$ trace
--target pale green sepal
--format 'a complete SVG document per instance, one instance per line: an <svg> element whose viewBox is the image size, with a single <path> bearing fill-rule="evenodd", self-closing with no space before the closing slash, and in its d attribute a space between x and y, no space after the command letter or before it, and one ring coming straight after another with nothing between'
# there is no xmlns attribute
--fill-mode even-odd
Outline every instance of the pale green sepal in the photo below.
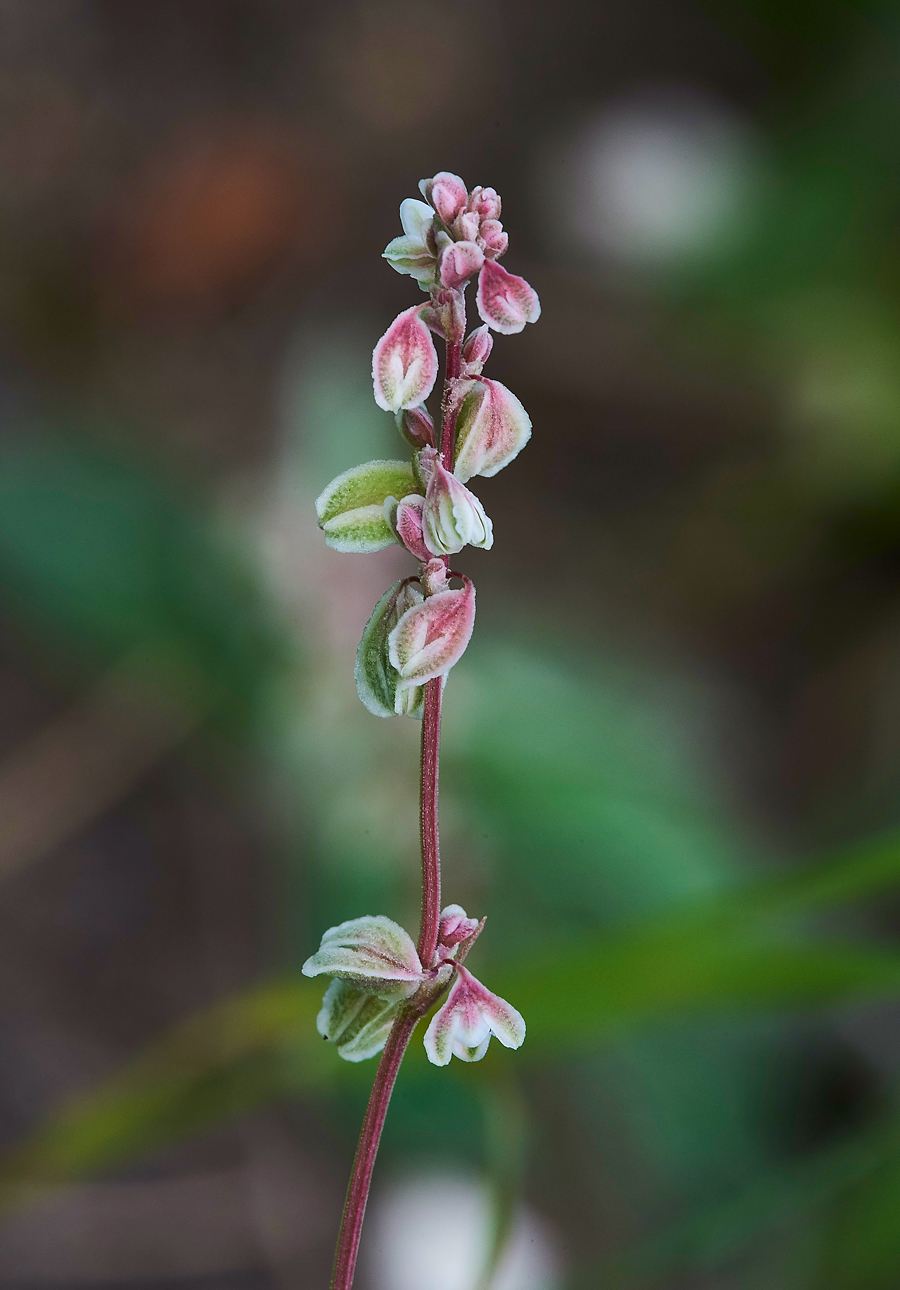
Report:
<svg viewBox="0 0 900 1290"><path fill-rule="evenodd" d="M407 609L423 601L422 592L408 580L400 580L378 602L365 628L358 648L355 670L356 684L360 699L370 712L382 718L400 714L421 719L424 700L424 688L416 686L397 691L400 675L390 662L388 639L391 632Z"/></svg>
<svg viewBox="0 0 900 1290"><path fill-rule="evenodd" d="M385 514L383 505L373 504L348 511L320 524L325 536L326 545L338 551L346 553L372 553L397 542L396 536Z"/></svg>
<svg viewBox="0 0 900 1290"><path fill-rule="evenodd" d="M421 965L412 939L402 927L386 916L365 916L338 924L323 935L320 949L303 964L301 971L306 976L326 975L350 981L364 991L389 999L407 998L416 991L424 978Z"/></svg>
<svg viewBox="0 0 900 1290"><path fill-rule="evenodd" d="M341 1057L347 1061L358 1062L375 1056L383 1049L401 1002L382 999L360 990L346 981L334 979L328 987L316 1023L318 1033L335 1044Z"/></svg>
<svg viewBox="0 0 900 1290"><path fill-rule="evenodd" d="M383 505L387 496L402 497L414 491L412 466L408 461L376 460L347 470L330 482L315 501L319 526L325 531L327 544L341 551L372 552L397 541L384 516Z"/></svg>

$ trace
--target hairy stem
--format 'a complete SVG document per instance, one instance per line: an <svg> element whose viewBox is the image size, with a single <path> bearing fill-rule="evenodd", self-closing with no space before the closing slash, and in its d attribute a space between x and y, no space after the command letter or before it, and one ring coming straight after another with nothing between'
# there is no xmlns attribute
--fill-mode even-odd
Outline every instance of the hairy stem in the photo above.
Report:
<svg viewBox="0 0 900 1290"><path fill-rule="evenodd" d="M405 1051L422 1012L411 1007L401 1013L392 1028L379 1063L365 1115L347 1193L332 1278L332 1290L350 1290L353 1281L363 1223L374 1166L389 1103ZM418 948L419 961L427 968L433 960L438 940L441 900L438 805L438 777L443 677L426 683L423 709L420 810L422 857L422 917ZM444 465L452 465L455 435L455 418L450 398L451 382L459 377L462 343L447 344L440 450Z"/></svg>
<svg viewBox="0 0 900 1290"><path fill-rule="evenodd" d="M347 1193L331 1283L333 1290L350 1290L353 1281L366 1206L377 1152L391 1096L402 1059L419 1018L417 1014L405 1011L394 1023L381 1057L363 1123Z"/></svg>

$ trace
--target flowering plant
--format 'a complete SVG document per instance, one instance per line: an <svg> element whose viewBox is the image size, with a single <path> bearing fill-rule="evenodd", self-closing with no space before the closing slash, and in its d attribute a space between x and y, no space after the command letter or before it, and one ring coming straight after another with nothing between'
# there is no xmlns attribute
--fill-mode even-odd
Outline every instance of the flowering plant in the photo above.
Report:
<svg viewBox="0 0 900 1290"><path fill-rule="evenodd" d="M439 1002L424 1035L426 1054L433 1064L445 1067L453 1055L465 1061L481 1060L493 1035L508 1048L519 1048L525 1037L525 1022L515 1008L486 989L462 964L484 925L455 904L442 908L438 818L438 768L442 697L447 674L463 655L475 624L475 588L470 578L450 570L449 557L468 545L491 549L494 529L478 497L466 486L474 476L492 477L516 457L531 436L531 423L519 400L501 384L481 375L493 347L491 332L514 335L540 316L539 299L529 284L497 263L509 246L496 190L478 186L469 192L458 175L442 172L419 184L425 201L406 199L399 208L403 234L389 243L383 255L396 271L414 277L429 299L400 313L374 348L372 373L376 404L394 415L398 429L412 450L412 460L375 460L342 473L324 489L315 505L327 545L344 552L371 552L398 542L420 563L418 573L401 579L379 599L360 640L355 673L360 700L377 717L400 715L422 719L421 797L422 919L417 945L401 926L383 915L352 918L329 930L303 968L305 975L331 977L316 1026L346 1060L358 1062L382 1053L365 1117L347 1196L332 1282L332 1290L349 1290L353 1280L365 1208L381 1132L400 1064L418 1022ZM441 412L437 427L425 404L437 382L439 362L433 336L444 341L446 352ZM476 308L483 323L466 337L466 287L477 274Z"/></svg>

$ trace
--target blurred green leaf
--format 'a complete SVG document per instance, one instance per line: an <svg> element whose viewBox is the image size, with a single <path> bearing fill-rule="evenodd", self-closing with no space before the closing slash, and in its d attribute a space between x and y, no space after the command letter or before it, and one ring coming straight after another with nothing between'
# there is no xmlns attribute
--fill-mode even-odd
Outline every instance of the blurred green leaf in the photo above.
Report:
<svg viewBox="0 0 900 1290"><path fill-rule="evenodd" d="M27 441L6 441L0 449L0 581L4 594L4 613L44 652L75 673L73 680L149 645L183 658L185 666L201 678L203 709L224 712L233 720L245 721L259 686L275 658L275 634L254 580L220 549L198 501L191 503L145 472L107 456L37 433Z"/></svg>
<svg viewBox="0 0 900 1290"><path fill-rule="evenodd" d="M778 1230L795 1237L822 1212L853 1188L867 1195L874 1182L890 1175L894 1183L892 1221L896 1218L897 1189L900 1185L896 1157L900 1143L900 1117L893 1115L864 1132L820 1152L813 1157L767 1171L763 1177L727 1200L692 1214L637 1245L602 1271L595 1269L574 1274L569 1283L571 1290L654 1284L662 1277L707 1272L740 1255L749 1245L765 1236L768 1242ZM863 1278L834 1284L877 1287L883 1283ZM888 1226L890 1243L896 1248L896 1226L894 1220ZM885 1222L886 1209L878 1212L875 1225ZM871 1260L860 1260L859 1269L871 1269ZM896 1261L893 1279L882 1284L896 1285ZM881 1247L886 1243L882 1232Z"/></svg>
<svg viewBox="0 0 900 1290"><path fill-rule="evenodd" d="M820 1284L828 1290L887 1290L897 1286L900 1275L900 1132L895 1123L883 1128L880 1137L884 1157L860 1184L853 1175L848 1176L847 1185L856 1184L847 1204L829 1215L823 1245Z"/></svg>

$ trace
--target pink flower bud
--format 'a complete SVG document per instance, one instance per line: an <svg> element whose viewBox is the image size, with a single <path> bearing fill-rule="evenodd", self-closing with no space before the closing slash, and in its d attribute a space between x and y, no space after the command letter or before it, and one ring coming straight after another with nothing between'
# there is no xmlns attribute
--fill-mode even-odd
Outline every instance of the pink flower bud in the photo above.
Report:
<svg viewBox="0 0 900 1290"><path fill-rule="evenodd" d="M436 557L430 557L420 573L421 584L427 597L433 596L448 589L448 570L444 559Z"/></svg>
<svg viewBox="0 0 900 1290"><path fill-rule="evenodd" d="M456 455L453 475L463 483L475 475L491 478L515 458L531 437L531 421L520 401L503 384L483 377L476 381L464 401L457 417Z"/></svg>
<svg viewBox="0 0 900 1290"><path fill-rule="evenodd" d="M466 240L473 241L478 237L481 223L480 218L476 213L463 213L457 218L453 230L458 240Z"/></svg>
<svg viewBox="0 0 900 1290"><path fill-rule="evenodd" d="M434 444L435 440L433 420L424 404L416 407L401 410L395 413L395 421L400 432L409 444L414 448L418 449Z"/></svg>
<svg viewBox="0 0 900 1290"><path fill-rule="evenodd" d="M445 907L441 912L439 926L438 942L432 967L449 962L462 962L483 929L486 919L479 920L468 918L461 906L453 904Z"/></svg>
<svg viewBox="0 0 900 1290"><path fill-rule="evenodd" d="M493 543L492 525L478 499L444 467L437 458L427 489L423 518L423 533L426 546L435 555L455 554L467 544L489 550Z"/></svg>
<svg viewBox="0 0 900 1290"><path fill-rule="evenodd" d="M482 220L498 220L501 212L501 200L494 188L477 186L472 190L467 203L467 209L477 213Z"/></svg>
<svg viewBox="0 0 900 1290"><path fill-rule="evenodd" d="M462 353L464 367L463 377L479 376L490 354L493 346L493 339L486 324L471 333L464 346Z"/></svg>
<svg viewBox="0 0 900 1290"><path fill-rule="evenodd" d="M468 194L462 180L456 175L449 172L440 172L431 179L422 180L419 185L420 190L436 211L445 224L449 226L466 206Z"/></svg>
<svg viewBox="0 0 900 1290"><path fill-rule="evenodd" d="M424 544L422 528L422 514L425 498L412 494L405 497L391 508L390 522L400 541L410 553L423 563L427 563L432 556Z"/></svg>
<svg viewBox="0 0 900 1290"><path fill-rule="evenodd" d="M507 1048L519 1048L524 1041L526 1029L524 1020L519 1012L504 1000L490 992L461 965L456 965L457 977L446 1001L431 1020L424 1038L427 1055L432 1064L446 1066L454 1054L463 1061L477 1061L483 1057L493 1034Z"/></svg>
<svg viewBox="0 0 900 1290"><path fill-rule="evenodd" d="M540 304L537 294L523 278L511 274L490 259L486 259L479 276L477 295L477 305L480 318L494 330L503 334L514 334L522 331L527 322L536 322L540 315Z"/></svg>
<svg viewBox="0 0 900 1290"><path fill-rule="evenodd" d="M468 918L463 907L456 905L449 905L441 911L439 930L439 939L442 945L453 946L464 940L476 930L480 920Z"/></svg>
<svg viewBox="0 0 900 1290"><path fill-rule="evenodd" d="M452 244L444 250L440 260L440 280L445 287L455 289L462 286L481 269L484 259L484 252L474 241L460 241Z"/></svg>
<svg viewBox="0 0 900 1290"><path fill-rule="evenodd" d="M501 257L507 249L509 239L500 222L491 220L482 222L477 240L487 258L495 260Z"/></svg>
<svg viewBox="0 0 900 1290"><path fill-rule="evenodd" d="M461 341L465 334L465 303L462 292L448 286L431 286L431 304L422 307L423 322L437 335L451 344ZM453 242L446 245L453 246Z"/></svg>
<svg viewBox="0 0 900 1290"><path fill-rule="evenodd" d="M475 613L475 590L471 580L464 578L464 589L439 592L407 610L391 633L388 641L390 662L399 674L398 691L411 686L420 686L437 677L446 675L463 654L471 636Z"/></svg>
<svg viewBox="0 0 900 1290"><path fill-rule="evenodd" d="M437 353L428 328L418 315L422 306L414 306L400 313L377 344L373 353L373 381L376 404L385 410L396 412L421 404L432 391L437 376L438 366Z"/></svg>

